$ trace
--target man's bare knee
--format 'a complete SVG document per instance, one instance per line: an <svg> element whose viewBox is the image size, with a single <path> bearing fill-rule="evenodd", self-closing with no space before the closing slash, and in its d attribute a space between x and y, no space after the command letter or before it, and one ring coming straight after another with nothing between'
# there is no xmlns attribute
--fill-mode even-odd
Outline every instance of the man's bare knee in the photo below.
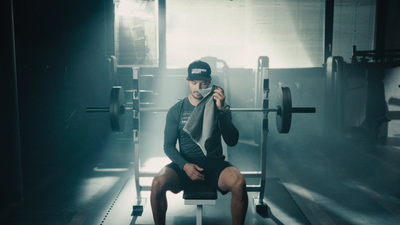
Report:
<svg viewBox="0 0 400 225"><path fill-rule="evenodd" d="M166 192L165 186L166 182L164 177L162 176L155 176L153 179L151 188L151 192L155 194L159 194L165 192Z"/></svg>
<svg viewBox="0 0 400 225"><path fill-rule="evenodd" d="M152 183L151 192L155 194L161 194L166 192L167 191L172 191L173 193L177 193L181 190L179 182L179 180L176 174L172 169L168 168L165 168L158 173L153 179Z"/></svg>
<svg viewBox="0 0 400 225"><path fill-rule="evenodd" d="M245 189L246 191L246 181L243 176L237 176L235 180L232 187L232 191L243 192Z"/></svg>
<svg viewBox="0 0 400 225"><path fill-rule="evenodd" d="M232 167L227 167L222 173L220 177L219 184L219 186L225 190L238 193L238 192L242 192L247 189L246 188L246 181L242 174L236 168Z"/></svg>

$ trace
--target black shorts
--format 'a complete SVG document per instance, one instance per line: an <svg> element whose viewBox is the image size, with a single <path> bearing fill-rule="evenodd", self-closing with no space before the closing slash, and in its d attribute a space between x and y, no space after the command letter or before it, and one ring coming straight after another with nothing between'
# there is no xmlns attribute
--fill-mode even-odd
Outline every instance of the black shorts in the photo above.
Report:
<svg viewBox="0 0 400 225"><path fill-rule="evenodd" d="M223 159L212 159L208 158L208 159L195 162L191 162L204 169L200 171L204 176L204 182L208 185L212 186L218 190L224 195L228 193L228 191L224 191L219 188L218 183L219 177L223 170L228 167L233 167L233 165ZM181 170L179 166L173 162L165 166L173 169L177 173L181 183L183 189L188 186L196 185L196 183L202 181L194 181L189 178L184 170Z"/></svg>

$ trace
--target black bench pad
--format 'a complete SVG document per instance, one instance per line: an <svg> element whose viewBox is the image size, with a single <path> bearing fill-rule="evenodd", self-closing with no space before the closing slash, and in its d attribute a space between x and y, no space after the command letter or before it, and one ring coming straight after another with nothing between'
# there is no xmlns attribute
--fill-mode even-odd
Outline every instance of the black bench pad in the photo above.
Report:
<svg viewBox="0 0 400 225"><path fill-rule="evenodd" d="M207 185L204 182L200 181L199 181L194 183L194 185L186 187L184 190L183 197L185 199L217 199L217 192L215 188L211 186Z"/></svg>

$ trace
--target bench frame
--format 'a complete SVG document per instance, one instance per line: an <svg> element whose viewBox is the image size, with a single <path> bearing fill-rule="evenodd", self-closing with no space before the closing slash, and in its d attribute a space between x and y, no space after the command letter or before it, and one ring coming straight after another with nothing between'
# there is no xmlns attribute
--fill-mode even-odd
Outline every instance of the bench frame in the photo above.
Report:
<svg viewBox="0 0 400 225"><path fill-rule="evenodd" d="M203 205L215 205L216 203L216 199L185 199L184 202L185 205L195 205L197 206L196 213L196 225L202 225L203 207Z"/></svg>

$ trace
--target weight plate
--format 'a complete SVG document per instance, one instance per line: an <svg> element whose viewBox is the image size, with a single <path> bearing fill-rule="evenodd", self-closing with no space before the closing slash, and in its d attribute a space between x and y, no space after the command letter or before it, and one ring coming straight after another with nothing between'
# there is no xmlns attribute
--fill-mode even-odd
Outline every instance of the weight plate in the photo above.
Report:
<svg viewBox="0 0 400 225"><path fill-rule="evenodd" d="M276 123L277 129L279 133L288 133L290 129L292 116L292 102L290 89L287 87L281 87L278 89L277 96L277 108L278 110L276 114Z"/></svg>
<svg viewBox="0 0 400 225"><path fill-rule="evenodd" d="M125 125L125 93L123 87L119 86L114 86L111 91L110 98L110 120L112 131L115 132L121 133L124 131Z"/></svg>

